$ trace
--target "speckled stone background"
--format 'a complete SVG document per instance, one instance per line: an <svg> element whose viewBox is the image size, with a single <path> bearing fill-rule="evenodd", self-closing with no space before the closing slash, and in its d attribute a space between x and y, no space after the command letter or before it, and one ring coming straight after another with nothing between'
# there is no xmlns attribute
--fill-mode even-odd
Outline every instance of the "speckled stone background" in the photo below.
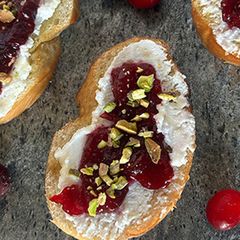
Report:
<svg viewBox="0 0 240 240"><path fill-rule="evenodd" d="M198 147L195 154L191 177L178 204L177 209L152 231L137 239L142 240L219 240L235 240L240 239L240 227L225 233L219 233L213 230L206 221L205 212L206 202L215 191L224 188L240 188L240 69L223 63L209 54L203 46L196 34L191 17L190 0L161 0L161 4L154 9L146 11L138 11L129 6L126 0L82 0L80 4L81 10L81 17L77 24L71 27L62 34L62 54L54 76L51 83L43 95L32 108L24 113L18 118L6 125L0 126L0 162L8 166L12 177L12 188L5 198L0 199L0 240L51 240L55 239L64 240L71 239L50 223L50 216L47 209L44 196L44 173L50 145L53 134L71 119L77 118L78 110L75 104L75 96L84 79L90 65L94 58L111 46L130 37L144 35L161 38L168 42L171 48L171 52L181 71L187 76L187 80L191 89L191 99L196 119L197 141Z"/></svg>

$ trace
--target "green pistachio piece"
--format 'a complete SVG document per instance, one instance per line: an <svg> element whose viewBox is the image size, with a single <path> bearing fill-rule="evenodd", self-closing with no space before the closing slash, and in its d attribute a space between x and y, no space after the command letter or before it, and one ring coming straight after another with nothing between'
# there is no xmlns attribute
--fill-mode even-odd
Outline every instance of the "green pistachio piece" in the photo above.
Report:
<svg viewBox="0 0 240 240"><path fill-rule="evenodd" d="M102 183L102 179L100 177L96 177L98 178L95 178L95 182L97 186L100 186Z"/></svg>
<svg viewBox="0 0 240 240"><path fill-rule="evenodd" d="M153 131L143 131L139 133L138 136L146 138L149 138L153 136Z"/></svg>
<svg viewBox="0 0 240 240"><path fill-rule="evenodd" d="M97 144L98 149L102 149L106 147L107 146L107 142L103 140L101 140L98 145Z"/></svg>
<svg viewBox="0 0 240 240"><path fill-rule="evenodd" d="M80 177L80 173L79 170L75 169L69 169L69 175L70 175L74 176L78 178Z"/></svg>
<svg viewBox="0 0 240 240"><path fill-rule="evenodd" d="M91 190L90 193L92 195L95 197L97 197L97 194L93 191L95 190Z"/></svg>
<svg viewBox="0 0 240 240"><path fill-rule="evenodd" d="M140 141L137 139L130 137L130 138L127 144L126 143L126 147L140 147Z"/></svg>
<svg viewBox="0 0 240 240"><path fill-rule="evenodd" d="M150 92L153 86L154 79L154 75L152 74L153 75L145 76L140 76L138 80L137 79L137 83L138 87L145 90L145 92Z"/></svg>
<svg viewBox="0 0 240 240"><path fill-rule="evenodd" d="M135 116L135 117L131 119L131 121L138 122L142 120L142 118L138 115Z"/></svg>
<svg viewBox="0 0 240 240"><path fill-rule="evenodd" d="M125 188L128 184L128 182L126 178L122 176L120 176L117 181L117 182L112 184L111 187L112 189L117 190L121 190Z"/></svg>
<svg viewBox="0 0 240 240"><path fill-rule="evenodd" d="M100 193L98 197L98 202L100 206L101 206L105 205L107 198L106 193Z"/></svg>
<svg viewBox="0 0 240 240"><path fill-rule="evenodd" d="M163 100L170 101L172 101L176 99L176 96L166 93L160 93L162 94L158 94L158 97Z"/></svg>
<svg viewBox="0 0 240 240"><path fill-rule="evenodd" d="M111 185L113 181L108 175L103 175L105 176L101 176L102 180L109 186L111 186Z"/></svg>
<svg viewBox="0 0 240 240"><path fill-rule="evenodd" d="M109 166L104 163L100 163L99 170L99 176L101 177L107 175L109 168Z"/></svg>
<svg viewBox="0 0 240 240"><path fill-rule="evenodd" d="M112 102L108 102L110 103L106 104L104 108L103 108L105 112L109 113L113 111L116 107L117 106L116 103Z"/></svg>
<svg viewBox="0 0 240 240"><path fill-rule="evenodd" d="M135 108L139 106L139 103L135 101L129 101L128 100L127 105L132 107Z"/></svg>
<svg viewBox="0 0 240 240"><path fill-rule="evenodd" d="M110 198L115 199L116 198L115 193L115 192L111 187L107 189L106 192L106 193Z"/></svg>
<svg viewBox="0 0 240 240"><path fill-rule="evenodd" d="M90 216L95 217L97 212L97 208L99 207L99 203L97 198L95 199L93 199L89 202L88 213Z"/></svg>
<svg viewBox="0 0 240 240"><path fill-rule="evenodd" d="M149 104L150 104L148 100L144 99L141 99L139 102L139 104L145 108L148 108Z"/></svg>
<svg viewBox="0 0 240 240"><path fill-rule="evenodd" d="M120 164L118 160L114 160L110 165L110 170L109 168L110 172L110 176L111 174L112 176L120 172Z"/></svg>
<svg viewBox="0 0 240 240"><path fill-rule="evenodd" d="M137 67L137 68L136 72L139 73L143 72L143 69L141 67Z"/></svg>
<svg viewBox="0 0 240 240"><path fill-rule="evenodd" d="M112 140L114 141L118 141L123 135L117 128L111 128L111 131L109 135Z"/></svg>
<svg viewBox="0 0 240 240"><path fill-rule="evenodd" d="M132 153L132 149L129 147L127 147L123 149L122 154L120 161L120 164L123 164L128 163L131 157Z"/></svg>
<svg viewBox="0 0 240 240"><path fill-rule="evenodd" d="M88 168L84 168L80 169L80 172L86 175L90 176L94 175L93 174L94 169L91 167L86 167Z"/></svg>
<svg viewBox="0 0 240 240"><path fill-rule="evenodd" d="M130 134L137 134L137 126L135 122L133 123L129 122L125 120L120 120L116 123L116 127Z"/></svg>
<svg viewBox="0 0 240 240"><path fill-rule="evenodd" d="M88 191L92 190L92 186L88 186L87 189Z"/></svg>
<svg viewBox="0 0 240 240"><path fill-rule="evenodd" d="M160 145L159 145L154 141L150 138L146 138L148 139L145 139L145 145L148 153L151 159L154 164L158 164L159 161L161 157L161 149Z"/></svg>
<svg viewBox="0 0 240 240"><path fill-rule="evenodd" d="M131 96L133 100L133 101L145 98L146 97L145 92L145 90L143 89L138 89L136 90L135 90L131 92Z"/></svg>
<svg viewBox="0 0 240 240"><path fill-rule="evenodd" d="M142 113L141 115L137 115L132 119L130 120L132 121L136 121L137 122L142 120L143 119L148 119L150 117L149 113Z"/></svg>
<svg viewBox="0 0 240 240"><path fill-rule="evenodd" d="M126 114L127 110L126 112L126 109L124 109L120 112L122 112L122 114Z"/></svg>

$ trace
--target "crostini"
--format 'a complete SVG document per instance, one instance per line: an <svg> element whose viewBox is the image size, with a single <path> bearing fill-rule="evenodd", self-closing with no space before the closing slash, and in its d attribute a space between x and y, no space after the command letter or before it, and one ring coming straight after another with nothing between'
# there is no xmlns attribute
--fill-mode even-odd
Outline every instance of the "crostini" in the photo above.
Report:
<svg viewBox="0 0 240 240"><path fill-rule="evenodd" d="M79 13L78 0L28 0L24 1L20 0L4 0L0 2L0 95L0 124L8 122L19 115L36 101L46 87L53 73L60 53L60 42L58 38L59 34L68 26L76 21Z"/></svg>
<svg viewBox="0 0 240 240"><path fill-rule="evenodd" d="M197 31L205 47L212 53L217 57L225 61L225 62L240 66L240 14L239 1L235 0L192 0L192 12L193 20L195 24Z"/></svg>
<svg viewBox="0 0 240 240"><path fill-rule="evenodd" d="M187 99L188 87L185 81L185 76L180 73L168 53L168 46L161 40L146 38L133 38L115 46L101 55L92 65L85 81L77 96L77 102L80 107L81 113L80 117L66 126L55 134L52 144L47 165L45 185L47 202L52 216L52 222L65 232L77 239L96 240L123 240L144 234L161 221L175 207L178 200L188 179L195 147L195 121Z"/></svg>

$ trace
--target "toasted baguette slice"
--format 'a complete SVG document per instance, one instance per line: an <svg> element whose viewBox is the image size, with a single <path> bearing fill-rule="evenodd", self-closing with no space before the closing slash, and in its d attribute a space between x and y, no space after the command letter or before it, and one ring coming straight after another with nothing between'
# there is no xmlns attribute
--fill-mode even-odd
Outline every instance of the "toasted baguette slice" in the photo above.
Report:
<svg viewBox="0 0 240 240"><path fill-rule="evenodd" d="M212 27L211 28L212 22L212 17L210 16L204 16L201 6L199 4L199 0L192 0L192 13L193 21L195 24L196 29L203 44L211 53L220 59L223 60L228 63L235 65L240 66L240 59L237 55L229 53L224 50L222 46L221 46L217 43L216 36L214 35Z"/></svg>
<svg viewBox="0 0 240 240"><path fill-rule="evenodd" d="M172 183L167 187L167 191L162 189L155 191L150 202L151 206L150 210L145 213L141 217L124 228L120 236L111 235L105 232L108 226L102 226L102 231L98 224L101 224L101 216L99 216L99 222L95 227L98 231L98 235L89 236L85 234L88 230L87 226L84 232L78 232L71 221L67 220L64 212L60 206L50 201L49 198L59 192L58 185L61 167L54 155L57 149L62 147L67 143L68 143L76 131L91 124L92 120L92 113L97 105L95 98L99 79L102 78L116 55L125 47L133 43L134 43L151 38L133 38L115 46L101 55L92 65L85 81L77 96L77 103L80 107L81 112L81 116L74 121L69 123L55 134L50 151L46 172L45 187L47 203L52 216L52 222L66 233L80 240L116 240L124 240L144 234L158 224L169 212L173 210L181 196L184 187L189 178L189 174L192 163L193 153L195 146L195 142L192 147L192 151L188 151L186 159L186 164L178 168L177 169L177 175L172 179ZM154 42L164 47L166 52L168 51L168 47L163 41L155 39L150 39ZM173 74L178 70L174 63L171 73ZM159 198L166 199L159 203ZM118 227L118 223L114 223L114 226ZM90 227L94 234L93 226ZM168 54L168 59L171 59ZM195 140L195 135L193 137Z"/></svg>
<svg viewBox="0 0 240 240"><path fill-rule="evenodd" d="M34 38L34 46L30 50L31 54L29 60L32 70L28 78L30 83L27 87L25 91L19 96L9 112L4 116L0 118L0 124L6 123L18 116L24 111L30 107L40 96L46 87L53 74L60 54L60 41L58 37L62 31L77 20L79 13L78 0L62 0L51 18L43 22L40 30L40 34Z"/></svg>

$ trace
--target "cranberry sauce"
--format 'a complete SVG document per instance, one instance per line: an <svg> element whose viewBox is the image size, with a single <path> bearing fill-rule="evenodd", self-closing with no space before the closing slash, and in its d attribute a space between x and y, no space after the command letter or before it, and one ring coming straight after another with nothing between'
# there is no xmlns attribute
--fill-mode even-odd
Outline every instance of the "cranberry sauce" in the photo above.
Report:
<svg viewBox="0 0 240 240"><path fill-rule="evenodd" d="M89 202L98 196L100 192L107 193L106 204L97 208L97 212L110 212L118 209L127 194L129 185L134 181L138 181L143 187L150 189L156 189L165 188L170 182L173 176L173 170L170 164L170 159L167 149L169 149L164 141L164 136L160 133L158 133L154 116L157 112L156 105L160 104L161 100L158 96L161 91L160 81L156 77L155 69L151 65L144 63L126 63L119 67L112 70L111 77L111 83L115 106L111 111L105 111L100 117L112 121L111 127L101 126L88 135L82 156L79 170L96 165L91 176L85 174L81 174L79 183L66 188L58 195L53 196L50 200L54 202L59 203L63 206L63 210L71 215L78 215L88 212ZM107 191L110 187L104 181L99 189L95 182L101 172L95 168L103 163L110 167L114 160L120 160L120 170L115 176L109 175L112 178L119 176L126 178L128 184L122 190L115 190L114 198L109 195ZM154 79L150 91L145 92L148 106L139 104L134 106L129 103L129 93L133 92L139 88L137 81L141 76L150 76L154 74ZM109 138L113 129L119 128L118 123L124 120L128 122L133 122L136 115L142 116L140 114L147 114L147 118L136 120L137 133L133 134L120 128L121 136L117 145L109 144ZM154 162L147 149L146 141L147 137L143 137L140 133L152 132L150 137L161 150L158 162ZM133 137L136 145L131 145L131 154L128 161L124 164L121 161L124 151ZM98 147L101 140L107 144L103 147Z"/></svg>
<svg viewBox="0 0 240 240"><path fill-rule="evenodd" d="M228 25L231 28L236 27L240 28L240 0L222 0L221 5L222 9L222 13L223 19Z"/></svg>
<svg viewBox="0 0 240 240"><path fill-rule="evenodd" d="M23 0L15 0L14 3L15 8L14 13L16 10L15 18L12 22L8 23L4 23L0 22L0 72L9 73L11 71L21 45L25 44L29 37L33 33L35 26L35 20L40 1L41 0L26 0L22 6Z"/></svg>

